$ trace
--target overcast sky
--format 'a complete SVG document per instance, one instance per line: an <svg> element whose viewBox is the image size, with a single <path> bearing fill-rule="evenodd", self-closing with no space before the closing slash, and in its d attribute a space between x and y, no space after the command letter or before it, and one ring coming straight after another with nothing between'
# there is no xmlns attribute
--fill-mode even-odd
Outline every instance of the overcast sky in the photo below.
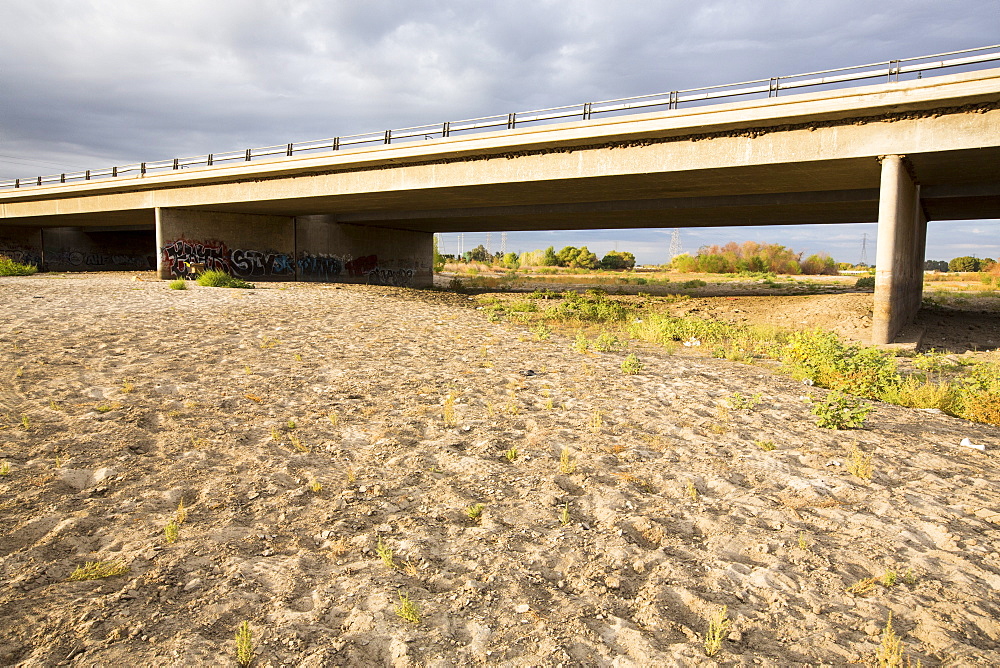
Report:
<svg viewBox="0 0 1000 668"><path fill-rule="evenodd" d="M450 0L33 0L4 2L0 19L0 179L269 145L529 109L767 77L989 45L1000 42L1000 0L679 0L637 2L597 0ZM846 225L682 230L682 245L691 252L703 244L750 239L780 243L808 253L826 250L839 260L858 261L866 231L869 261L874 261L875 225ZM509 233L507 250L529 250L550 245L587 245L599 255L616 247L635 252L641 262L665 262L671 229L524 233ZM928 258L1000 256L1000 221L930 223ZM467 235L466 250L485 241L485 235ZM454 251L456 235L444 235L445 250ZM493 233L493 248L499 250L499 233Z"/></svg>

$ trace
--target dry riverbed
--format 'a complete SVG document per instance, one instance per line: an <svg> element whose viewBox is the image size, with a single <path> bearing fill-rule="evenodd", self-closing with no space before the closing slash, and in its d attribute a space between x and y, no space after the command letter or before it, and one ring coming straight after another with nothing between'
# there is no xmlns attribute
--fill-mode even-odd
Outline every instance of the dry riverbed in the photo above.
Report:
<svg viewBox="0 0 1000 668"><path fill-rule="evenodd" d="M124 274L0 278L0 461L9 467L0 480L0 665L236 665L235 630L246 619L254 633L254 666L422 665L841 665L875 660L889 615L909 657L926 665L995 665L1000 654L1000 489L1000 430L935 413L878 404L862 431L818 429L803 396L824 394L758 367L709 358L698 350L635 348L645 366L636 376L621 373L625 352L579 354L563 336L540 341L517 325L490 323L466 296L365 286L270 284L252 291L200 288L178 291ZM801 296L817 313L864 312L866 295ZM76 567L95 560L122 564L128 572L105 579L70 581ZM703 649L710 617L724 608L729 625L713 658ZM870 480L848 472L854 447L871 460ZM782 306L764 309L776 319L804 320ZM414 604L417 622L400 617L404 600ZM758 308L740 302L736 319ZM960 447L963 437L987 449Z"/></svg>

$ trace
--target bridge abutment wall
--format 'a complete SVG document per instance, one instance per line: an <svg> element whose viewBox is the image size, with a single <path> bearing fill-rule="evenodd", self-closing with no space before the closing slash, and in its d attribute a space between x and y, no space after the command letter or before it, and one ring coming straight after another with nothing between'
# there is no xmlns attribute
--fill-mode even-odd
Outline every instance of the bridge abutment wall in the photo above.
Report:
<svg viewBox="0 0 1000 668"><path fill-rule="evenodd" d="M332 215L280 216L168 208L157 208L156 213L156 246L158 254L157 272L161 280L186 275L185 263L203 264L206 269L219 269L246 280L265 281L307 281L346 282L419 287L432 285L432 237L430 233L342 224Z"/></svg>
<svg viewBox="0 0 1000 668"><path fill-rule="evenodd" d="M36 228L13 226L2 226L0 230L0 254L22 264L30 264L41 267L43 262L43 251L42 230Z"/></svg>
<svg viewBox="0 0 1000 668"><path fill-rule="evenodd" d="M923 274L927 221L920 202L920 189L909 172L905 157L900 155L882 156L879 203L875 291L873 309L872 344L890 344L903 327L914 319L922 300Z"/></svg>

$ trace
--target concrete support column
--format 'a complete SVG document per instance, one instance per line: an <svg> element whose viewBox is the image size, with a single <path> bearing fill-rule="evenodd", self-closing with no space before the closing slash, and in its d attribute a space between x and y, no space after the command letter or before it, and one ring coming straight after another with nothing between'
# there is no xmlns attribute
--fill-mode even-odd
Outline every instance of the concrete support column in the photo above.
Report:
<svg viewBox="0 0 1000 668"><path fill-rule="evenodd" d="M162 209L159 207L155 207L155 226L156 268L158 278L162 280L168 280L171 278L169 264L165 261L164 244L164 235L162 215Z"/></svg>
<svg viewBox="0 0 1000 668"><path fill-rule="evenodd" d="M926 220L919 202L919 189L908 171L904 156L891 155L882 157L882 165L879 207L872 344L889 344L904 325L911 321L920 307L923 275L922 267L926 233Z"/></svg>

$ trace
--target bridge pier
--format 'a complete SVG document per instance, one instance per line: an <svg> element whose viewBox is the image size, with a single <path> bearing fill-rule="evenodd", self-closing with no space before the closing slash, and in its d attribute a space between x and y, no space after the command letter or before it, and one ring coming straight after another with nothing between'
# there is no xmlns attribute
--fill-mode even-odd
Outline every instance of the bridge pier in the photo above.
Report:
<svg viewBox="0 0 1000 668"><path fill-rule="evenodd" d="M278 216L170 208L156 208L157 273L161 279L168 280L185 274L185 263L204 264L206 269L218 269L247 280L260 281L297 281L348 282L398 286L423 287L432 285L432 237L430 233L338 223L333 215Z"/></svg>
<svg viewBox="0 0 1000 668"><path fill-rule="evenodd" d="M875 288L873 311L872 344L890 344L904 325L912 321L920 307L922 299L923 273L927 220L920 202L920 186L916 184L908 168L904 155L887 155L881 157L881 176L879 202Z"/></svg>

